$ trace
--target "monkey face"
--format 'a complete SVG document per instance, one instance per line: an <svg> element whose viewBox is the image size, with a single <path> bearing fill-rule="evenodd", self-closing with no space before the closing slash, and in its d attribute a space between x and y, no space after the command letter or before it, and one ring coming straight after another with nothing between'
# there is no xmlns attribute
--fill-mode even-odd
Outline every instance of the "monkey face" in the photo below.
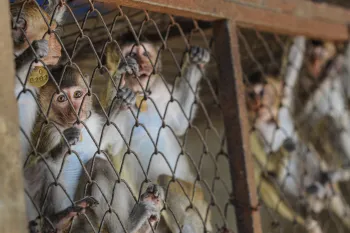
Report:
<svg viewBox="0 0 350 233"><path fill-rule="evenodd" d="M91 97L87 95L88 89L80 85L62 88L62 92L57 93L56 89L53 84L48 83L40 89L40 102L46 112L50 106L49 119L57 124L66 128L70 127L77 122L77 117L74 111L75 111L79 117L79 121L85 121L89 117L91 108ZM79 123L78 127L83 127L83 125ZM52 102L51 107L50 104L51 100ZM73 105L74 110L72 108ZM71 103L70 105L69 100Z"/></svg>
<svg viewBox="0 0 350 233"><path fill-rule="evenodd" d="M258 120L263 121L270 121L277 118L278 106L282 86L280 84L274 85L270 82L266 84L260 83L256 84L251 87L247 88L247 100L248 110L253 114L258 116ZM272 80L271 80L271 82L277 82Z"/></svg>
<svg viewBox="0 0 350 233"><path fill-rule="evenodd" d="M143 43L139 46L135 45L130 45L124 46L122 50L123 56L130 56L134 58L137 62L139 67L139 72L136 79L135 74L127 75L125 78L125 84L132 90L136 93L141 92L146 89L147 85L149 87L153 85L154 79L153 70L153 65L155 65L157 54L155 47L151 44L147 43Z"/></svg>
<svg viewBox="0 0 350 233"><path fill-rule="evenodd" d="M332 43L323 43L321 44L315 44L311 45L309 50L308 52L307 69L309 74L314 78L318 78L327 62L331 59L336 55L336 49L334 44Z"/></svg>
<svg viewBox="0 0 350 233"><path fill-rule="evenodd" d="M77 120L74 110L79 116L79 120L83 121L87 119L89 113L86 108L88 100L85 98L90 98L86 95L87 93L87 89L79 86L72 86L74 87L64 88L62 90L64 93L55 94L53 101L53 105L52 110L56 113L58 117L65 120L67 125L73 125ZM68 100L69 99L72 104L74 112Z"/></svg>

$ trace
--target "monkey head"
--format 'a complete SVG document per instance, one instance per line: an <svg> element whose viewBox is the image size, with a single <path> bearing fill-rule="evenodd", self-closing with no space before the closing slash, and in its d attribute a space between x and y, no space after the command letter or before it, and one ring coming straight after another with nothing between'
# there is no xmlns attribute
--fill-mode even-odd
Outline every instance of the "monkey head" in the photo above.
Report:
<svg viewBox="0 0 350 233"><path fill-rule="evenodd" d="M332 43L324 42L316 40L312 40L308 49L307 54L308 55L306 63L307 69L307 71L312 77L317 79L320 75L321 74L323 69L327 64L336 54L336 46Z"/></svg>
<svg viewBox="0 0 350 233"><path fill-rule="evenodd" d="M136 93L140 93L147 88L151 87L155 80L156 76L152 74L161 72L161 62L159 57L157 60L158 50L153 44L147 42L143 42L139 45L131 44L127 44L122 47L122 53L124 57L130 56L136 60L137 62L139 72L138 73L136 78L134 74L124 76L126 77L124 79L126 86ZM156 65L156 58L158 63Z"/></svg>
<svg viewBox="0 0 350 233"><path fill-rule="evenodd" d="M45 21L45 20L50 23L51 18L47 12L42 9L39 9L39 7L35 2L31 0L25 1L18 1L11 4L11 10L13 26L12 29L12 36L14 44L14 51L17 56L24 52L34 40L39 40L45 37L49 42L49 55L42 59L47 65L55 65L58 61L61 56L61 46L56 37L54 33L46 34L49 30L48 26ZM52 22L51 26L51 30L55 30L57 28L57 24L61 22L62 18L55 17ZM62 7L62 12L66 8Z"/></svg>
<svg viewBox="0 0 350 233"><path fill-rule="evenodd" d="M51 72L55 80L60 87L60 91L57 90L56 86L52 80L48 80L50 81L40 89L39 100L44 112L49 114L48 115L49 120L54 122L64 128L72 127L77 121L77 114L80 121L84 121L91 115L92 101L91 96L88 95L88 88L84 81L89 84L89 78L86 76L82 76L76 68L70 67L63 68L59 67L52 70ZM79 123L78 127L83 127L83 125Z"/></svg>
<svg viewBox="0 0 350 233"><path fill-rule="evenodd" d="M281 97L282 89L282 83L279 81L271 77L263 78L261 73L252 75L249 79L250 83L246 87L246 96L247 104L249 115L253 116L257 116L258 120L265 122L275 120L277 117L278 110Z"/></svg>

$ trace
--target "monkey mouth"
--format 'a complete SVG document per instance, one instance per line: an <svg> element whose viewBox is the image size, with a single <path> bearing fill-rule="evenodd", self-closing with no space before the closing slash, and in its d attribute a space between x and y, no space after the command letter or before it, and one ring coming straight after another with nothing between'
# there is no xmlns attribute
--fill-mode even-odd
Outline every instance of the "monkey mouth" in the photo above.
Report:
<svg viewBox="0 0 350 233"><path fill-rule="evenodd" d="M153 72L151 72L147 70L148 71L143 70L145 71L140 71L138 74L138 78L140 79L144 79L150 77L152 73Z"/></svg>
<svg viewBox="0 0 350 233"><path fill-rule="evenodd" d="M145 80L150 76L146 74L140 74L136 76L133 77L136 79L136 77L140 80Z"/></svg>

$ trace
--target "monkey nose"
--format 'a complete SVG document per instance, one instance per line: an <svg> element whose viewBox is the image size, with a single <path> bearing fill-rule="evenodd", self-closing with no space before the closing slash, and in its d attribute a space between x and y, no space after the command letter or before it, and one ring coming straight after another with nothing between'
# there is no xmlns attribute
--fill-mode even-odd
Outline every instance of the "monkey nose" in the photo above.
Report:
<svg viewBox="0 0 350 233"><path fill-rule="evenodd" d="M124 87L125 83L125 79L123 76L120 81L120 86L121 88Z"/></svg>

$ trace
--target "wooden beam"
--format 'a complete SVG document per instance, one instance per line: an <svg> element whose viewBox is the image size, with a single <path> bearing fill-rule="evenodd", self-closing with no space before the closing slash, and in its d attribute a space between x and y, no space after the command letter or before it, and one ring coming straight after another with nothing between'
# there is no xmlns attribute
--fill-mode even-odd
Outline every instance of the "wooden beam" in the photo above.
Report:
<svg viewBox="0 0 350 233"><path fill-rule="evenodd" d="M220 19L232 19L237 21L237 25L275 33L281 33L291 35L304 35L311 38L328 40L341 41L348 40L349 36L348 31L348 23L350 23L350 10L324 4L319 4L302 0L287 1L283 0L273 0L257 1L253 0L241 2L226 0L124 0L96 0L99 2L109 3L164 13L203 20L213 21Z"/></svg>
<svg viewBox="0 0 350 233"><path fill-rule="evenodd" d="M10 18L10 10L9 1L0 1L0 14L1 18L0 23L1 32L0 37L0 49L1 53L0 60L0 69L2 73L0 77L0 136L1 140L0 153L0 220L0 232L14 232L23 233L27 232L27 226L28 224L25 210L23 178L22 167L22 162L20 156L19 130L17 104L14 92L15 74L13 54L11 32L10 27L11 23Z"/></svg>

